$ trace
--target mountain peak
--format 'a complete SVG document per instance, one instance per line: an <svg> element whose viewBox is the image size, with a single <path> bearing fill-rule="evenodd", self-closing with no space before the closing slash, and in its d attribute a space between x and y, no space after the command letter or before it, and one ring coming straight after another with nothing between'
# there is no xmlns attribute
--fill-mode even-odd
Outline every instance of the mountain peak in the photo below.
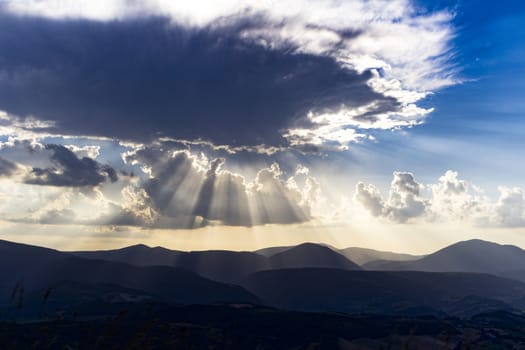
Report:
<svg viewBox="0 0 525 350"><path fill-rule="evenodd" d="M482 252L486 252L490 254L501 254L502 251L512 251L521 252L525 253L524 250L514 245L500 244L495 242L487 241L479 239L471 239L469 240L461 241L450 245L437 251L429 256L437 254L441 252L451 251L455 250L468 251L480 253Z"/></svg>
<svg viewBox="0 0 525 350"><path fill-rule="evenodd" d="M144 244L140 243L141 244L137 244L121 248L120 250L133 249L140 250L138 249L143 250L145 249L148 250L153 248Z"/></svg>
<svg viewBox="0 0 525 350"><path fill-rule="evenodd" d="M280 268L283 266L294 268L295 267L324 267L339 268L349 270L360 270L359 266L339 253L323 245L312 243L304 243L274 255L269 258L273 268Z"/></svg>
<svg viewBox="0 0 525 350"><path fill-rule="evenodd" d="M474 238L476 239L472 239L461 241L460 241L449 246L450 247L456 245L460 245L475 244L491 246L502 246L502 245L498 243Z"/></svg>
<svg viewBox="0 0 525 350"><path fill-rule="evenodd" d="M291 247L291 249L317 249L334 251L334 250L327 246L323 244L316 243L310 242L304 242L306 243L302 243L294 247Z"/></svg>
<svg viewBox="0 0 525 350"><path fill-rule="evenodd" d="M498 273L523 269L525 265L525 250L513 245L504 245L479 239L473 239L455 243L439 250L418 260L405 262L381 261L371 263L366 265L366 269L377 270L405 270L445 272L450 271L476 272L487 273Z"/></svg>

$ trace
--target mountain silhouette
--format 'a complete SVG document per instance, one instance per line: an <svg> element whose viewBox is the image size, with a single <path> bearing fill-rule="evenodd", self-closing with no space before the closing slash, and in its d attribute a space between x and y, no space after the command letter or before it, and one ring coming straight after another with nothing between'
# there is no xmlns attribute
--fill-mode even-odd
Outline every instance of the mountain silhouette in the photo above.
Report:
<svg viewBox="0 0 525 350"><path fill-rule="evenodd" d="M299 268L310 267L316 267L335 268L347 270L361 270L359 266L342 255L325 246L311 243L305 243L271 256L269 259L271 268L274 269Z"/></svg>
<svg viewBox="0 0 525 350"><path fill-rule="evenodd" d="M373 261L363 265L363 268L367 270L401 270L424 271L447 272L473 272L499 274L511 271L515 271L524 270L525 264L525 250L512 245L501 245L496 243L475 239L453 244L417 260L411 261Z"/></svg>
<svg viewBox="0 0 525 350"><path fill-rule="evenodd" d="M382 260L397 261L410 261L420 259L422 256L391 252L387 251L383 251L366 248L354 247L348 247L350 248L339 249L338 252L357 264L362 265L372 261Z"/></svg>
<svg viewBox="0 0 525 350"><path fill-rule="evenodd" d="M151 248L144 245L138 245L115 250L82 252L73 252L74 255L85 258L123 262L139 266L162 265L186 269L213 280L229 283L237 283L246 276L257 271L285 268L318 267L328 267L354 270L360 267L331 249L324 246L310 243L306 243L291 248L273 256L268 257L252 252L223 251L219 250L184 252L171 250L159 247Z"/></svg>
<svg viewBox="0 0 525 350"><path fill-rule="evenodd" d="M367 248L353 247L338 249L332 246L323 244L318 244L318 245L327 247L344 256L351 261L359 265L362 265L369 262L379 260L402 261L406 261L415 260L421 258L422 256L376 250ZM270 257L274 255L294 248L296 246L278 246L274 247L268 247L254 251L258 254Z"/></svg>
<svg viewBox="0 0 525 350"><path fill-rule="evenodd" d="M149 247L143 244L139 244L119 249L105 250L88 251L70 252L73 254L80 257L110 261L123 262L139 266L146 266L161 265L172 266L176 261L178 256L186 253L180 251L172 250L161 247Z"/></svg>
<svg viewBox="0 0 525 350"><path fill-rule="evenodd" d="M268 262L266 258L257 254L248 252L222 251L218 250L187 252L172 250L160 247L151 248L144 245L136 245L120 249L103 251L79 252L72 253L84 258L123 262L139 266L168 266L186 269L208 278L218 281L229 283L234 283L248 274L268 268Z"/></svg>
<svg viewBox="0 0 525 350"><path fill-rule="evenodd" d="M13 289L16 285L23 286L25 292L46 288L52 288L57 284L66 281L76 282L87 285L94 284L113 284L122 287L136 290L152 296L159 300L184 304L200 304L236 302L249 303L259 302L256 297L241 287L221 283L207 279L191 271L167 266L137 266L125 263L101 260L86 259L49 249L0 241L0 278L3 295L0 295L0 303L8 301Z"/></svg>
<svg viewBox="0 0 525 350"><path fill-rule="evenodd" d="M116 250L66 253L51 249L4 241L0 241L0 308L11 310L12 315L17 299L26 303L28 316L40 312L42 295L47 295L46 301L50 306L64 310L82 309L85 315L101 314L123 303L159 302L173 304L261 304L279 308L304 311L443 316L447 314L468 317L481 312L522 309L525 305L525 284L516 280L491 275L484 272L518 274L523 250L516 247L475 240L455 244L415 261L391 262L371 262L364 265L383 264L403 264L399 271L364 271L356 264L327 246L310 243L298 245L267 257L253 252L210 251L186 252L137 245ZM465 272L402 271L416 268L453 269ZM491 263L501 264L494 268Z"/></svg>

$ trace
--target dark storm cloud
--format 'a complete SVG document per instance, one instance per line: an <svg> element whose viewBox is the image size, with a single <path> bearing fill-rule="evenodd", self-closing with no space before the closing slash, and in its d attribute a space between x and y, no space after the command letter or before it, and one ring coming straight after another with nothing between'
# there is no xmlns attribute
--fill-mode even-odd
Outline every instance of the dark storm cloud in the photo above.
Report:
<svg viewBox="0 0 525 350"><path fill-rule="evenodd" d="M163 18L140 19L104 22L81 20L53 20L0 14L0 109L23 117L31 115L44 120L56 121L57 133L76 135L92 135L147 142L161 135L186 140L205 139L217 144L238 145L286 145L280 131L290 126L307 123L305 116L310 111L323 111L340 108L343 104L348 107L359 106L375 101L384 109L396 110L397 102L372 90L367 83L371 76L368 72L361 74L343 67L332 58L300 53L292 46L272 49L239 38L238 33L244 28L272 25L259 18L228 25L214 25L201 29L183 28Z"/></svg>
<svg viewBox="0 0 525 350"><path fill-rule="evenodd" d="M48 144L44 148L52 152L50 160L54 167L46 168L33 167L31 175L24 181L29 184L55 186L77 187L90 186L96 186L108 180L114 182L118 180L117 171L108 165L103 165L88 157L79 158L69 149L61 145Z"/></svg>

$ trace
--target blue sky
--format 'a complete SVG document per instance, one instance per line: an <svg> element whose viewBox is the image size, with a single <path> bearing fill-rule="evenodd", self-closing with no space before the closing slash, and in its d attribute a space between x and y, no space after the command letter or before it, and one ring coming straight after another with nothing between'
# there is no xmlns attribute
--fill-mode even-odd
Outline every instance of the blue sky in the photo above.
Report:
<svg viewBox="0 0 525 350"><path fill-rule="evenodd" d="M0 196L5 200L0 209L0 234L11 239L73 248L123 245L144 240L185 249L214 245L250 248L312 240L343 246L362 245L377 247L387 241L398 250L422 251L466 237L482 237L525 245L525 186L522 150L525 145L525 28L525 5L520 1L501 2L380 0L259 2L251 4L236 0L211 1L88 1L84 2L0 0ZM224 232L244 233L244 239ZM428 238L416 236L423 230ZM201 233L187 240L191 232Z"/></svg>
<svg viewBox="0 0 525 350"><path fill-rule="evenodd" d="M377 159L365 166L373 166L374 172L386 173L396 170L411 170L427 181L448 169L453 169L492 192L500 185L524 186L525 164L521 161L522 150L525 145L525 101L523 93L525 89L525 29L522 24L525 19L525 6L519 1L505 1L502 7L488 2L468 1L450 1L442 5L455 10L454 24L456 35L452 42L455 54L453 60L464 82L436 92L420 103L436 108L423 124L402 132L387 132L380 135L377 143L359 146L376 155ZM432 2L425 2L421 5L433 8Z"/></svg>
<svg viewBox="0 0 525 350"><path fill-rule="evenodd" d="M524 140L525 126L524 120L525 104L523 93L525 86L525 46L522 39L525 35L525 30L521 24L525 19L525 10L522 2L516 1L504 1L500 7L484 2L464 1L457 5L457 17L454 22L459 31L454 43L458 50L457 63L462 71L462 75L467 81L463 84L446 89L432 97L429 102L436 105L436 112L418 132L424 136L440 136L454 140L460 140L471 145L467 159L474 162L469 168L469 162L462 166L460 161L450 167L460 167L470 176L477 176L480 181L491 182L500 181L517 185L523 185L522 175L524 169L519 159Z"/></svg>

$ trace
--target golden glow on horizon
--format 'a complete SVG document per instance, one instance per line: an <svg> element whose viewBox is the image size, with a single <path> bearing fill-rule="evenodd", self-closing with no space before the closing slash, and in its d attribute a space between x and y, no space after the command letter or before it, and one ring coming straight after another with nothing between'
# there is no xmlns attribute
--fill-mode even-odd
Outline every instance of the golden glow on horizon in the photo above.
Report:
<svg viewBox="0 0 525 350"><path fill-rule="evenodd" d="M325 243L338 248L352 247L352 246L412 254L427 254L459 241L477 238L504 244L512 244L525 248L525 229L499 229L495 228L474 230L465 226L428 224L414 225L385 225L370 223L364 227L360 225L318 226L313 224L291 225L268 225L249 228L220 226L188 230L144 230L132 228L128 231L109 231L94 227L26 224L15 224L0 221L0 239L48 247L63 250L86 250L113 249L141 243L150 246L162 246L170 249L187 251L194 250L227 250L250 251L272 246L286 246L299 244L304 242Z"/></svg>

